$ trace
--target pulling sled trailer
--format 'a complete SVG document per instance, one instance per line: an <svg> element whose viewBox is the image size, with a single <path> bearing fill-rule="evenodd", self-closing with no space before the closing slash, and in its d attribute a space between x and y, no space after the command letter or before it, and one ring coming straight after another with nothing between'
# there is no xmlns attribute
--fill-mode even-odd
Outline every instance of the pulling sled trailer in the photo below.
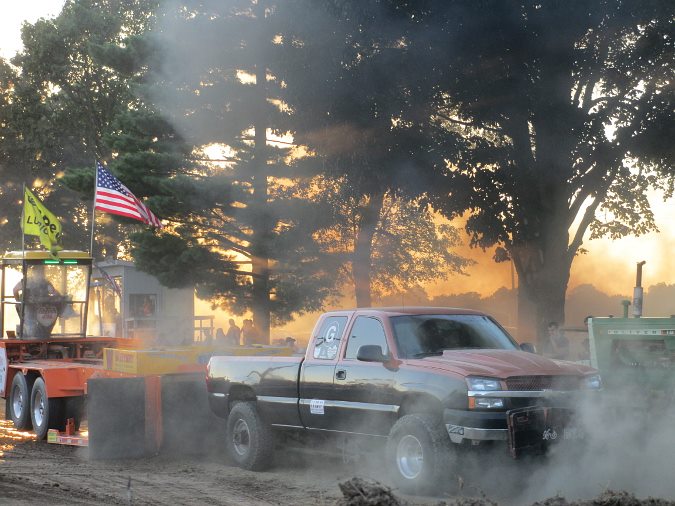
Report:
<svg viewBox="0 0 675 506"><path fill-rule="evenodd" d="M49 429L64 430L68 420L77 427L83 415L83 403L87 380L102 367L103 349L117 346L119 338L86 337L86 330L92 260L88 254L80 251L61 251L56 257L41 251L19 251L6 254L0 261L0 327L2 331L0 342L0 396L6 399L6 414L17 429L24 430L32 428L40 439L46 438Z"/></svg>
<svg viewBox="0 0 675 506"><path fill-rule="evenodd" d="M18 430L34 430L38 438L61 444L88 446L90 458L126 458L154 454L160 451L201 452L209 440L202 435L215 432L218 419L210 412L204 378L207 361L214 355L290 355L294 350L288 347L232 346L205 340L202 331L196 336L189 324L184 328L174 324L174 332L162 331L168 308L176 305L177 293L166 294L150 282L145 274L136 274L126 265L119 287L122 310L135 308L134 292L155 290L158 303L150 317L134 317L143 323L156 319L156 325L135 325L130 337L91 337L87 331L87 318L90 302L104 316L106 305L100 305L102 285L92 274L92 259L86 252L62 251L55 257L44 251L9 252L0 261L0 396L6 400L5 413ZM88 432L78 432L81 421L86 418ZM114 277L118 275L113 266L107 266ZM98 333L100 324L91 329ZM183 319L193 318L192 312ZM163 302L172 302L165 308Z"/></svg>
<svg viewBox="0 0 675 506"><path fill-rule="evenodd" d="M37 437L55 443L89 447L92 458L131 457L155 453L183 435L179 430L186 415L199 413L200 404L207 423L209 414L203 376L207 358L199 355L212 350L188 346L180 349L151 349L147 340L139 338L87 336L87 318L90 300L100 308L100 293L90 299L90 288L100 291L100 286L92 280L92 258L86 253L78 251L62 251L56 256L40 251L7 253L0 261L0 327L2 331L0 342L0 396L5 398L5 414L19 430L33 430ZM89 431L79 433L79 425L86 417Z"/></svg>

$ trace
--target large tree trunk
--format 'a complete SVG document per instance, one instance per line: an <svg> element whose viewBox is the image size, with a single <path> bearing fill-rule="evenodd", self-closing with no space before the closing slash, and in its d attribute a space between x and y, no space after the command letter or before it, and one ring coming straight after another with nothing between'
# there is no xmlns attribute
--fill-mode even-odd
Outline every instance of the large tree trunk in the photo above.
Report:
<svg viewBox="0 0 675 506"><path fill-rule="evenodd" d="M554 239L555 234L549 234L549 240L542 246L537 242L530 242L517 247L510 247L510 253L515 264L519 281L518 304L518 340L533 342L541 349L546 337L546 329L549 322L557 322L562 326L565 321L565 298L570 275L571 261L566 242L567 232L560 229L560 235Z"/></svg>
<svg viewBox="0 0 675 506"><path fill-rule="evenodd" d="M366 198L365 204L360 208L361 214L356 236L352 264L352 272L354 280L355 295L357 307L371 307L371 273L373 241L379 220L384 198L384 193L373 194Z"/></svg>
<svg viewBox="0 0 675 506"><path fill-rule="evenodd" d="M271 222L267 212L268 188L268 182L266 134L267 124L265 111L267 95L266 90L266 76L267 66L260 56L264 53L261 48L256 66L256 92L257 98L254 128L254 150L252 163L253 177L253 212L257 214L252 223L253 230L251 243L252 263L252 300L251 307L255 324L264 341L269 342L270 328L270 315L271 309L269 287L269 244L271 237ZM258 2L256 13L259 23L265 23L263 2ZM260 44L266 44L261 39Z"/></svg>
<svg viewBox="0 0 675 506"><path fill-rule="evenodd" d="M573 164L574 138L567 125L537 120L544 118L549 119L557 112L555 105L563 109L569 104L550 104L544 100L533 120L536 137L531 134L530 118L520 110L514 111L508 124L508 131L514 143L516 162L529 183L531 191L523 201L523 211L527 226L508 248L519 278L518 317L519 340L536 343L540 350L548 337L546 330L549 322L555 322L563 326L565 318L565 299L572 261L577 245L570 245L569 198L567 178ZM545 76L553 82L565 82L568 76L556 68Z"/></svg>

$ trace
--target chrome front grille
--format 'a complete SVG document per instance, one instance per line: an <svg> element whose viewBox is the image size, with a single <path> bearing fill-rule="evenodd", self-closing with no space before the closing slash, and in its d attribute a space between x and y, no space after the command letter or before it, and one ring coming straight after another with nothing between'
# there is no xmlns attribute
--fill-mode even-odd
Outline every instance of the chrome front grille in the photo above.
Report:
<svg viewBox="0 0 675 506"><path fill-rule="evenodd" d="M564 391L577 390L580 388L581 380L578 376L515 376L506 379L507 390L518 391L530 391L549 390Z"/></svg>

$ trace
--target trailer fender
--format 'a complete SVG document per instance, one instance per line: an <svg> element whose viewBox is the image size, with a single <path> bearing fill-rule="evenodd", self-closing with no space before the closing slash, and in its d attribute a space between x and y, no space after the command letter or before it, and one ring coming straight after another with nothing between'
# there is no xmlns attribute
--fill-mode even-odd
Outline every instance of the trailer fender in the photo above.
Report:
<svg viewBox="0 0 675 506"><path fill-rule="evenodd" d="M24 364L18 364L9 366L11 377L18 372L28 375L33 374L37 377L43 378L47 392L48 398L83 396L85 393L85 386L86 382L93 372L93 369L74 366L67 366L63 364L59 367L29 367Z"/></svg>

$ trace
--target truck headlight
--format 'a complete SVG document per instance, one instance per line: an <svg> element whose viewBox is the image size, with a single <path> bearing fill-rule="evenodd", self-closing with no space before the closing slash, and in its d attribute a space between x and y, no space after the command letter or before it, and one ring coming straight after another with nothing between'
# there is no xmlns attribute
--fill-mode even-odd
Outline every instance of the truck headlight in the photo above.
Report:
<svg viewBox="0 0 675 506"><path fill-rule="evenodd" d="M478 391L497 391L502 389L500 381L497 379L492 378L476 377L467 377L466 380L469 390Z"/></svg>
<svg viewBox="0 0 675 506"><path fill-rule="evenodd" d="M470 403L470 409L504 409L504 400L500 398L487 398L475 397L470 399L474 401Z"/></svg>
<svg viewBox="0 0 675 506"><path fill-rule="evenodd" d="M598 390L602 388L602 382L600 374L594 374L584 378L584 385L586 389L591 390Z"/></svg>
<svg viewBox="0 0 675 506"><path fill-rule="evenodd" d="M494 396L488 392L502 391L502 386L500 380L495 378L483 377L467 377L466 381L468 388L468 405L469 409L503 409L505 404L504 399Z"/></svg>

